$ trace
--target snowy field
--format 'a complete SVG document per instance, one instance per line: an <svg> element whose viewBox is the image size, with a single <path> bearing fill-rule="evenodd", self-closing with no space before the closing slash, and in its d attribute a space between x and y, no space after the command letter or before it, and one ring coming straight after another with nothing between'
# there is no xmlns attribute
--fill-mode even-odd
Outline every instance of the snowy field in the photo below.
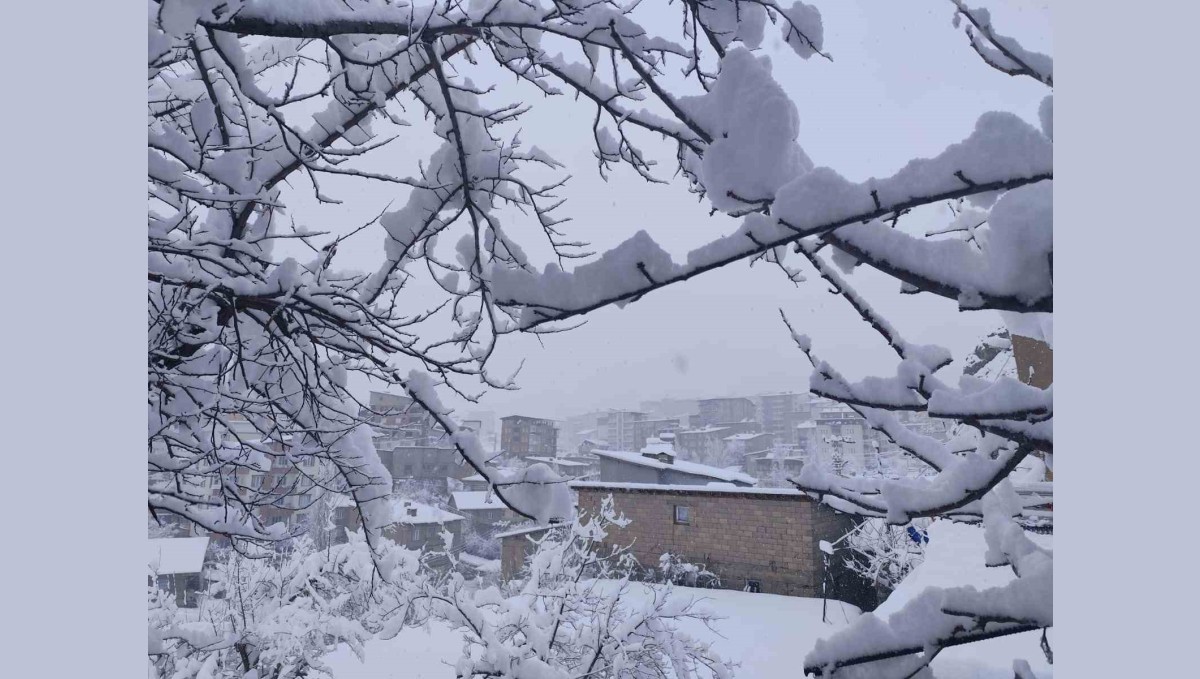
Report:
<svg viewBox="0 0 1200 679"><path fill-rule="evenodd" d="M842 628L860 612L849 604L831 601L828 610L830 624L821 622L822 600L725 590L712 590L677 587L677 593L691 592L709 608L725 618L714 625L715 633L699 623L681 626L686 632L712 643L719 653L740 663L738 677L773 677L796 676L803 654L815 639ZM442 624L431 623L427 629L407 629L390 641L372 641L367 644L364 664L348 648L342 647L326 660L338 679L446 679L454 677L453 664L462 649L462 635Z"/></svg>
<svg viewBox="0 0 1200 679"><path fill-rule="evenodd" d="M722 656L740 663L736 676L746 678L800 677L802 659L816 640L840 630L860 614L857 608L840 602L829 602L828 624L821 621L822 600L816 599L678 587L678 593L691 593L723 618L710 631L698 623L682 626L686 632L711 643ZM440 623L432 623L426 628L406 630L390 641L369 641L363 663L345 646L329 656L328 662L338 679L446 679L454 676L453 665L464 647L461 634ZM981 528L939 521L929 527L930 540L926 559L875 612L884 618L928 585L992 587L1012 580L1011 570L982 566L982 556L986 548ZM932 665L938 679L1012 679L1012 658L1024 658L1040 677L1050 676L1050 668L1039 647L1040 634L1027 633L944 650ZM1052 547L1051 536L1032 536L1041 546Z"/></svg>

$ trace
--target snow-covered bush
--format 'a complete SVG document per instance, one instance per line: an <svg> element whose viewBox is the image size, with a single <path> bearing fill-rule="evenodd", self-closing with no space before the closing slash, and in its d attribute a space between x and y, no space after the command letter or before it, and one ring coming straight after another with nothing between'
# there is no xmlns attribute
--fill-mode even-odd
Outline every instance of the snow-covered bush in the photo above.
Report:
<svg viewBox="0 0 1200 679"><path fill-rule="evenodd" d="M548 530L527 561L524 577L507 592L495 587L478 587L454 573L444 589L419 599L418 611L446 620L464 631L467 646L455 669L457 677L502 676L523 679L586 677L707 679L731 677L732 666L709 647L681 629L681 623L708 624L715 618L691 596L666 585L647 585L630 582L629 577L638 566L626 549L605 547L601 544L610 527L624 525L628 522L614 511L611 496L603 501L599 514Z"/></svg>
<svg viewBox="0 0 1200 679"><path fill-rule="evenodd" d="M696 564L683 560L680 556L669 553L665 553L660 556L657 572L654 580L680 586L709 588L721 586L719 576L711 572L702 564Z"/></svg>
<svg viewBox="0 0 1200 679"><path fill-rule="evenodd" d="M352 534L350 543L318 549L304 536L291 541L281 551L247 556L229 548L213 567L210 586L198 609L177 609L171 596L152 590L149 598L150 656L156 676L171 679L256 677L274 679L329 676L321 657L343 643L361 655L363 643L372 635L394 633L406 621L409 600L421 588L424 580L417 554L402 549L383 538L371 549L361 534Z"/></svg>
<svg viewBox="0 0 1200 679"><path fill-rule="evenodd" d="M490 535L482 535L474 529L473 525L469 525L463 533L463 546L466 553L488 559L499 559L501 555L501 545L498 539Z"/></svg>
<svg viewBox="0 0 1200 679"><path fill-rule="evenodd" d="M867 519L854 528L844 539L846 554L843 561L847 568L875 586L890 591L923 560L924 545L928 538L923 531L929 520L917 520L906 526L890 525L879 519Z"/></svg>

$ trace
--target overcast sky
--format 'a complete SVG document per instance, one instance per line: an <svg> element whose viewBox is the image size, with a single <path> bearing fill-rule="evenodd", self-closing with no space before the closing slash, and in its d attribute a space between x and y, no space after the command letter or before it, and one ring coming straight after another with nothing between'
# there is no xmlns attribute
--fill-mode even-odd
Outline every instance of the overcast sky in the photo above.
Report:
<svg viewBox="0 0 1200 679"><path fill-rule="evenodd" d="M492 371L505 375L524 359L517 392L489 392L478 406L464 405L461 412L476 410L559 418L599 408L630 408L648 399L746 395L775 390L807 391L809 367L779 319L780 307L813 342L815 351L851 377L893 373L894 357L882 340L816 278L796 288L777 268L740 263L652 293L623 309L607 308L591 314L583 327L559 335L506 337ZM932 156L968 135L979 115L990 110L1011 111L1036 124L1038 106L1047 90L1030 79L1008 77L985 66L970 48L962 31L951 26L952 4L933 0L813 0L824 17L825 47L835 61L800 59L781 44L771 26L760 53L771 55L775 77L794 99L800 114L800 143L815 164L829 166L853 181L891 175L911 159ZM546 150L566 165L573 178L561 194L568 199L562 214L573 217L569 233L604 251L643 228L679 262L691 249L737 228L736 220L712 216L680 180L666 186L646 184L630 172L616 172L606 184L596 173L589 128L594 109L561 97L537 101L521 122L522 139ZM859 269L849 280L912 341L943 344L960 360L981 338L1001 324L995 312L960 313L951 301L929 295L900 296L894 280ZM392 185L330 184L344 205L316 208L301 183L285 197L296 219L326 228L355 226L377 214L390 200L401 206L407 191ZM1026 47L1052 54L1048 3L1031 0L992 0L993 20L1002 33L1019 38ZM416 171L415 160L426 158L433 147L428 135L415 134L381 153L385 167L398 175ZM380 258L382 229L363 233L339 249L340 266L373 270ZM917 232L950 214L942 207L912 217L907 228Z"/></svg>

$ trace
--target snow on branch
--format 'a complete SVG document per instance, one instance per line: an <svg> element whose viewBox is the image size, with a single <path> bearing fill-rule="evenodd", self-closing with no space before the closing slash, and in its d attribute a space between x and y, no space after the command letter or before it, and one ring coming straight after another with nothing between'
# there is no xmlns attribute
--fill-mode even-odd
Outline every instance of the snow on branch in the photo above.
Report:
<svg viewBox="0 0 1200 679"><path fill-rule="evenodd" d="M769 203L770 217L757 213L747 216L738 231L690 252L684 264L675 263L647 234L639 233L600 258L566 273L552 264L544 273L510 270L493 273L493 286L500 306L523 308L519 326L525 330L580 315L608 305L634 301L647 293L737 261L754 257L809 236L825 234L832 240L849 230L845 249L852 248L855 236L865 240L869 234L885 240L864 243L863 259L872 251L901 258L905 251L895 249L903 235L878 236L886 227L875 220L926 204L1045 182L1053 177L1050 140L1013 114L989 113L980 118L972 135L933 159L912 161L890 178L853 184L829 168L816 168L780 185L771 195L750 197ZM980 275L977 262L952 253L951 265L931 272L943 276L913 283L928 283L930 291L947 295L945 283L964 308L989 308L1019 311L1046 310L1052 298L1041 284L1047 277L1026 278L1015 260L1048 242L1039 223L999 239L998 256ZM931 253L915 253L911 258L898 260L895 271L909 266L919 273L922 262L942 261ZM1038 236L1028 247L1018 246L1023 236ZM1050 189L1032 189L1048 196ZM778 140L785 149L791 141Z"/></svg>
<svg viewBox="0 0 1200 679"><path fill-rule="evenodd" d="M970 25L965 30L972 47L987 64L1000 71L1010 75L1022 75L1031 77L1048 86L1053 87L1053 61L1049 56L1025 49L1017 40L996 33L991 25L990 12L982 8L970 8L961 0L952 0L956 7L955 25L959 25L959 17L965 17Z"/></svg>

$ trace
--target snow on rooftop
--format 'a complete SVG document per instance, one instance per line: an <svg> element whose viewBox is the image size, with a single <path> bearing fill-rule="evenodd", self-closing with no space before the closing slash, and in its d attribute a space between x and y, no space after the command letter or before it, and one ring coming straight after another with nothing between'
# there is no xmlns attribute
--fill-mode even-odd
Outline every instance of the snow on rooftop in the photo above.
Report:
<svg viewBox="0 0 1200 679"><path fill-rule="evenodd" d="M776 488L740 487L732 484L719 482L696 486L686 485L638 483L628 482L608 482L576 481L569 484L570 488L581 489L597 489L657 491L665 491L685 493L722 493L806 497L805 493L796 489Z"/></svg>
<svg viewBox="0 0 1200 679"><path fill-rule="evenodd" d="M464 517L431 505L417 502L400 497L393 497L390 501L392 516L392 523L396 523L413 525L420 524L440 524L463 520ZM332 503L333 507L348 507L355 506L353 499L345 494L338 494L333 496ZM415 516L410 510L416 510Z"/></svg>
<svg viewBox="0 0 1200 679"><path fill-rule="evenodd" d="M696 429L692 429L679 432L681 434L700 434L717 432L729 429L729 427L709 425L704 425L706 426Z"/></svg>
<svg viewBox="0 0 1200 679"><path fill-rule="evenodd" d="M749 440L767 435L766 431L757 433L741 433L732 435L724 438L725 441L732 441Z"/></svg>
<svg viewBox="0 0 1200 679"><path fill-rule="evenodd" d="M505 508L505 506L495 494L488 491L460 491L452 493L452 499L454 507L461 511L492 510Z"/></svg>
<svg viewBox="0 0 1200 679"><path fill-rule="evenodd" d="M524 526L493 534L492 538L501 539L508 537L513 537L543 531L556 526L561 526L565 524L537 524Z"/></svg>
<svg viewBox="0 0 1200 679"><path fill-rule="evenodd" d="M684 473L712 478L723 481L738 481L752 485L758 481L754 478L741 472L731 471L711 466L683 460L677 460L672 463L665 463L638 453L623 451L614 451L597 450L592 451L597 455L630 463L657 469L673 469Z"/></svg>
<svg viewBox="0 0 1200 679"><path fill-rule="evenodd" d="M159 575L197 573L202 572L210 538L206 537L172 538L149 539L148 564L150 569Z"/></svg>
<svg viewBox="0 0 1200 679"><path fill-rule="evenodd" d="M458 557L459 561L470 566L478 572L485 573L497 573L500 571L501 563L499 559L488 559L463 552Z"/></svg>
<svg viewBox="0 0 1200 679"><path fill-rule="evenodd" d="M577 461L554 457L529 456L525 459L542 462L553 465L557 465L563 467L583 467L590 466L585 462Z"/></svg>

